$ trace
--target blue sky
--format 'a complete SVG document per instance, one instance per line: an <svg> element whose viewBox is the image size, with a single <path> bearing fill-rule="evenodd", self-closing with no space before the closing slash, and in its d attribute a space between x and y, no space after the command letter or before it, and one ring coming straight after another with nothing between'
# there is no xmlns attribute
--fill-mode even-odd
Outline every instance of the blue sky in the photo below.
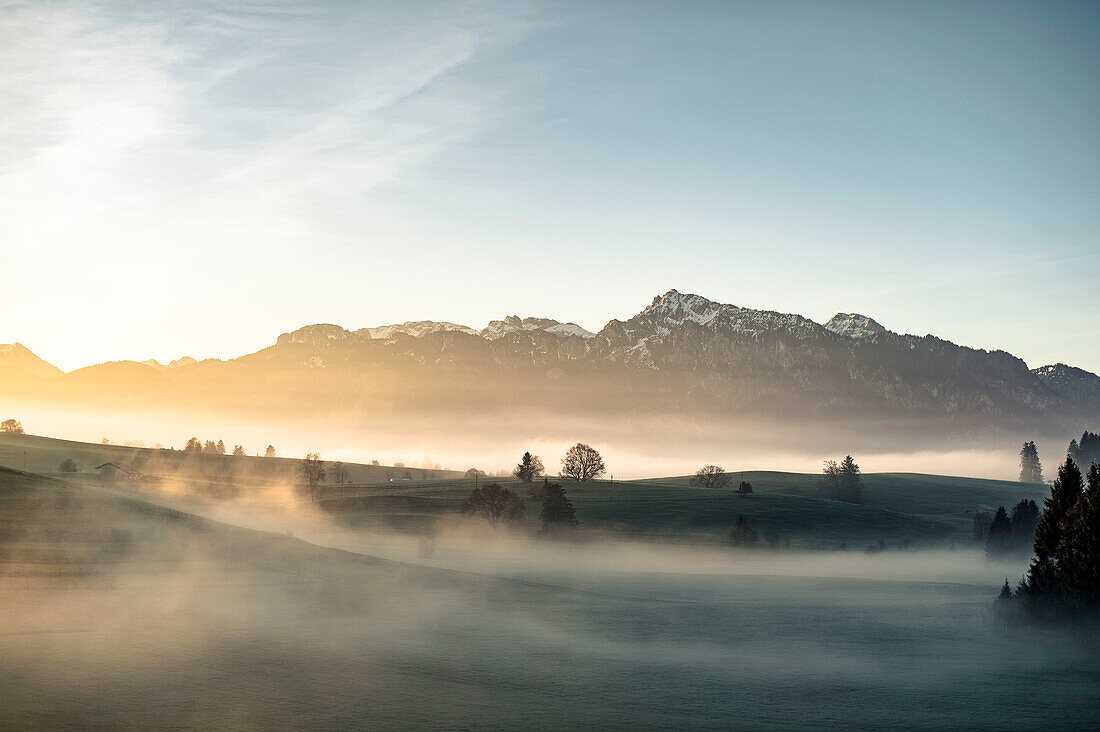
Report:
<svg viewBox="0 0 1100 732"><path fill-rule="evenodd" d="M17 340L66 369L109 359L234 356L271 344L279 333L315 321L355 328L418 319L452 320L477 327L508 314L549 316L597 329L612 317L627 318L670 287L749 307L795 312L822 321L838 311L868 314L892 329L1010 351L1036 366L1061 360L1100 373L1100 309L1096 273L1100 258L1100 8L1089 3L702 3L0 3L0 282L8 301L0 341Z"/></svg>

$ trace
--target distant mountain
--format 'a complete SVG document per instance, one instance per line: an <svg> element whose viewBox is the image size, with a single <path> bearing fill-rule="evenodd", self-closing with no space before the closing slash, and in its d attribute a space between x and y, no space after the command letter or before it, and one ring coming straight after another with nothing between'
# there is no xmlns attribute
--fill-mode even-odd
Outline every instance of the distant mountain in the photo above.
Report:
<svg viewBox="0 0 1100 732"><path fill-rule="evenodd" d="M1012 354L961 346L935 337L898 334L865 315L839 313L822 325L799 315L739 307L670 289L627 320L612 320L597 333L548 318L508 316L479 330L450 322L420 321L351 330L332 324L309 325L279 336L272 346L230 361L181 359L165 366L155 362L85 368L79 382L94 385L95 398L188 407L315 416L345 414L382 423L443 415L502 423L506 419L572 421L602 417L637 426L667 417L709 427L708 440L731 430L812 423L823 429L862 431L883 439L918 432L949 442L958 434L1078 430L1100 422L1100 376L1061 364L1031 370ZM20 347L20 363L36 363L42 376L60 373ZM17 357L2 352L0 364ZM57 392L46 384L43 395Z"/></svg>
<svg viewBox="0 0 1100 732"><path fill-rule="evenodd" d="M30 376L41 378L53 378L62 375L62 370L40 358L20 343L16 342L8 344L0 344L0 370L6 371L11 370L16 370Z"/></svg>
<svg viewBox="0 0 1100 732"><path fill-rule="evenodd" d="M1100 403L1100 376L1082 369L1060 363L1032 369L1032 373L1055 393L1068 400L1083 405Z"/></svg>

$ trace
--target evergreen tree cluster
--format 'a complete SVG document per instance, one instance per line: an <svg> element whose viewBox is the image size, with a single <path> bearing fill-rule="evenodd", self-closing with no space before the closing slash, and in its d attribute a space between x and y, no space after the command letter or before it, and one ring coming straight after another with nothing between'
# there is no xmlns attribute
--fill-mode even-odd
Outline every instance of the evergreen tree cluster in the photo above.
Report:
<svg viewBox="0 0 1100 732"><path fill-rule="evenodd" d="M1043 483L1042 468L1041 462L1039 458L1036 445L1032 440L1024 443L1020 453L1020 469L1019 481L1026 483Z"/></svg>
<svg viewBox="0 0 1100 732"><path fill-rule="evenodd" d="M1085 431L1079 441L1071 440L1068 450L1068 456L1073 459L1082 471L1086 472L1092 464L1100 464L1100 434Z"/></svg>
<svg viewBox="0 0 1100 732"><path fill-rule="evenodd" d="M1035 532L1034 543L1035 556L1026 575L1011 598L1002 590L1002 598L1018 602L1034 618L1050 620L1100 620L1100 464L1092 464L1085 477L1074 458L1067 456L1065 463L1060 466Z"/></svg>
<svg viewBox="0 0 1100 732"><path fill-rule="evenodd" d="M823 469L822 486L826 495L832 499L852 503L863 504L863 487L860 469L850 454L839 463L833 460L825 461Z"/></svg>
<svg viewBox="0 0 1100 732"><path fill-rule="evenodd" d="M987 556L998 557L1025 552L1031 547L1039 519L1039 508L1033 500L1024 499L1014 506L1010 516L1003 506L998 507L992 519L988 524L984 537Z"/></svg>

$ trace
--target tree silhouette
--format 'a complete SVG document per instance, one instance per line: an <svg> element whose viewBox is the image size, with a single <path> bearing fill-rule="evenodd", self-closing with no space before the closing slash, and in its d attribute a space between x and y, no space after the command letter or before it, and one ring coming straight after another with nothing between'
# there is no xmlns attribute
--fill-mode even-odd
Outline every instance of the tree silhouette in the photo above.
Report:
<svg viewBox="0 0 1100 732"><path fill-rule="evenodd" d="M203 451L203 446L197 437L191 437L186 444L184 450L185 452L200 453Z"/></svg>
<svg viewBox="0 0 1100 732"><path fill-rule="evenodd" d="M494 526L501 521L514 522L522 519L524 515L523 502L517 494L495 483L490 483L475 488L463 504L461 510L463 514L483 518Z"/></svg>
<svg viewBox="0 0 1100 732"><path fill-rule="evenodd" d="M690 484L695 487L710 489L723 489L727 487L731 481L731 477L726 473L722 467L714 465L707 465L700 468L691 479Z"/></svg>
<svg viewBox="0 0 1100 732"><path fill-rule="evenodd" d="M242 445L235 445L233 449L232 456L245 456L246 454L244 449Z"/></svg>
<svg viewBox="0 0 1100 732"><path fill-rule="evenodd" d="M544 472L544 466L539 456L534 456L529 452L525 452L522 457L520 462L513 471L513 474L516 478L525 483L530 483L537 479Z"/></svg>
<svg viewBox="0 0 1100 732"><path fill-rule="evenodd" d="M309 452L299 463L298 470L303 482L309 486L311 500L315 500L318 487L325 477L325 471L323 466L323 462L319 453Z"/></svg>
<svg viewBox="0 0 1100 732"><path fill-rule="evenodd" d="M1000 556L1006 554L1012 549L1013 535L1011 522L1003 506L999 506L990 525L987 539L986 552L988 556Z"/></svg>
<svg viewBox="0 0 1100 732"><path fill-rule="evenodd" d="M863 487L860 469L850 454L839 464L840 499L852 503L863 504Z"/></svg>
<svg viewBox="0 0 1100 732"><path fill-rule="evenodd" d="M0 423L0 432L14 434L25 434L24 428L18 420L12 419L7 419Z"/></svg>
<svg viewBox="0 0 1100 732"><path fill-rule="evenodd" d="M272 458L276 457L276 452L273 446L269 444L265 451L265 457Z"/></svg>
<svg viewBox="0 0 1100 732"><path fill-rule="evenodd" d="M1042 471L1042 467L1035 443L1033 441L1023 442L1023 446L1020 452L1020 469L1019 481L1027 483L1043 483Z"/></svg>
<svg viewBox="0 0 1100 732"><path fill-rule="evenodd" d="M580 482L595 479L606 472L603 460L599 452L585 443L579 443L568 450L562 461L561 477Z"/></svg>
<svg viewBox="0 0 1100 732"><path fill-rule="evenodd" d="M1097 564L1100 560L1100 468L1090 468L1087 493L1080 469L1072 457L1068 456L1059 468L1035 532L1035 556L1017 592L1033 615L1046 618L1075 618L1100 612L1100 578Z"/></svg>
<svg viewBox="0 0 1100 732"><path fill-rule="evenodd" d="M1087 471L1094 462L1100 464L1100 434L1085 431L1082 436L1080 442L1072 439L1068 449L1068 454L1077 464L1082 471Z"/></svg>
<svg viewBox="0 0 1100 732"><path fill-rule="evenodd" d="M540 513L540 519L544 533L574 529L578 524L574 507L560 484L552 483L544 479L542 490L542 505Z"/></svg>

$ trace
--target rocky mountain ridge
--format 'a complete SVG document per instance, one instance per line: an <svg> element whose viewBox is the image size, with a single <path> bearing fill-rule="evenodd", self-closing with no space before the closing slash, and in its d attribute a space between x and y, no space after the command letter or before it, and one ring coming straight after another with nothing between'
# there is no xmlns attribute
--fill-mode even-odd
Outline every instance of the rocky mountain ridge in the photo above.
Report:
<svg viewBox="0 0 1100 732"><path fill-rule="evenodd" d="M145 365L181 384L265 383L275 374L297 395L320 389L347 393L345 402L398 383L419 402L461 403L483 410L501 391L528 390L540 410L578 409L582 400L603 402L609 411L662 410L727 414L838 416L886 419L974 417L975 422L1019 426L1040 423L1100 418L1100 376L1061 363L1032 370L1012 354L964 347L935 337L897 334L865 315L840 312L822 325L800 315L738 307L670 289L627 320L611 320L598 333L547 318L508 316L479 330L452 322L420 321L350 330L333 324L309 325L281 335L269 348L228 361L180 359L166 366L150 361ZM411 395L392 397L396 409Z"/></svg>

